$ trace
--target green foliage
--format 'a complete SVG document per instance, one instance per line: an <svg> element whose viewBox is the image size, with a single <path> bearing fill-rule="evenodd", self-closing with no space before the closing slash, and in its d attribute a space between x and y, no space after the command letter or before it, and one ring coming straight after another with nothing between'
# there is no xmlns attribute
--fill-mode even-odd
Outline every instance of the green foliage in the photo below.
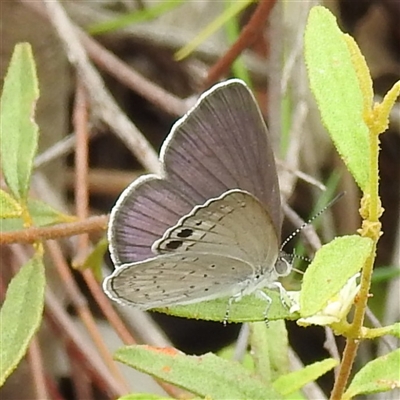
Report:
<svg viewBox="0 0 400 400"><path fill-rule="evenodd" d="M361 270L372 249L372 240L355 235L337 238L324 246L317 252L314 259L307 269L303 278L300 300L300 313L302 317L307 317L315 314L323 309L327 304L330 299L334 298L345 285L351 277ZM358 252L353 252L356 247Z"/></svg>
<svg viewBox="0 0 400 400"><path fill-rule="evenodd" d="M163 312L174 316L214 321L222 321L225 315L228 306L229 298L222 298L214 300L206 301L189 305L182 305L165 308L156 309L155 311ZM229 312L229 318L228 322L242 322L265 321L265 317L266 303L264 299L260 299L253 296L244 296L240 301L232 303ZM289 319L295 319L296 315L289 312L288 308L284 306L280 300L279 293L271 290L264 290L271 297L272 301L271 307L268 311L268 319L272 321L286 318Z"/></svg>
<svg viewBox="0 0 400 400"><path fill-rule="evenodd" d="M361 394L368 394L388 391L396 388L400 388L400 348L386 355L371 361L362 368L354 377L349 387L345 393L343 399L349 399Z"/></svg>
<svg viewBox="0 0 400 400"><path fill-rule="evenodd" d="M305 385L310 382L314 381L327 372L331 370L338 364L337 360L329 358L322 361L311 364L300 370L284 375L280 376L274 383L274 388L282 394L286 396L300 389Z"/></svg>
<svg viewBox="0 0 400 400"><path fill-rule="evenodd" d="M5 80L1 98L0 117L0 130L1 134L0 145L0 152L2 171L8 187L16 199L25 200L28 192L32 166L38 143L38 128L34 120L35 108L39 93L35 67L31 47L27 44L18 44L15 48Z"/></svg>
<svg viewBox="0 0 400 400"><path fill-rule="evenodd" d="M275 390L265 385L237 362L230 362L210 353L199 357L185 355L172 348L156 348L148 346L128 346L117 351L115 355L116 359L140 371L145 372L200 396L207 396L218 399L259 399L261 400L282 398Z"/></svg>
<svg viewBox="0 0 400 400"><path fill-rule="evenodd" d="M157 5L152 7L146 7L141 10L137 10L133 12L125 14L117 18L92 25L88 29L89 34L102 34L124 28L131 25L152 20L170 11L183 3L183 0L168 0L164 1Z"/></svg>
<svg viewBox="0 0 400 400"><path fill-rule="evenodd" d="M40 256L36 256L25 264L15 276L8 287L6 297L0 312L0 381L0 386L2 386L6 379L15 369L27 351L30 341L38 329L41 322L44 303L44 296L45 282L44 267ZM7 268L7 266L2 266L2 268Z"/></svg>
<svg viewBox="0 0 400 400"><path fill-rule="evenodd" d="M369 154L368 128L363 118L363 97L359 82L344 35L337 26L334 16L326 9L322 7L316 7L311 10L305 33L305 57L311 89L319 106L322 120L344 162L362 190L365 190L369 180L369 173L368 168L370 155Z"/></svg>
<svg viewBox="0 0 400 400"><path fill-rule="evenodd" d="M30 45L26 43L16 45L4 83L1 99L0 116L0 130L1 136L0 151L2 172L10 192L0 190L0 212L1 234L36 226L42 226L62 222L71 221L73 218L57 211L44 202L28 197L33 164L33 160L36 154L38 142L38 127L34 120L35 108L39 93L35 66ZM40 325L42 317L44 301L45 278L41 244L36 243L34 257L23 266L10 282L0 313L0 386L2 386L7 378L15 369L27 351L30 342ZM10 268L6 264L1 268Z"/></svg>

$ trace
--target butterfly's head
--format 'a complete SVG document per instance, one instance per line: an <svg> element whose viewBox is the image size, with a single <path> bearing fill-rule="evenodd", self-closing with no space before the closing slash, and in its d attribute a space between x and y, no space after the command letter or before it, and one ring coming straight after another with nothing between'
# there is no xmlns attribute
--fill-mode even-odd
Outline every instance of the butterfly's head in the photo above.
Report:
<svg viewBox="0 0 400 400"><path fill-rule="evenodd" d="M292 269L293 257L293 256L282 251L280 251L279 255L274 267L275 271L278 276L288 276Z"/></svg>

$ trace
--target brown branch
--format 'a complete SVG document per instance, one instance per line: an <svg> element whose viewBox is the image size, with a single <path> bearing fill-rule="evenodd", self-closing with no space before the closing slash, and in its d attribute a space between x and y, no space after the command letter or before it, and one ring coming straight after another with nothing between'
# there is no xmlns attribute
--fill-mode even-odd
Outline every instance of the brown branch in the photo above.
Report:
<svg viewBox="0 0 400 400"><path fill-rule="evenodd" d="M210 68L208 75L204 82L204 88L208 88L222 76L226 74L232 64L242 52L245 49L251 45L260 33L260 29L267 19L276 1L277 0L262 0L259 4L253 15L247 24L243 29L238 39L222 57L217 62L214 66Z"/></svg>
<svg viewBox="0 0 400 400"><path fill-rule="evenodd" d="M22 230L7 232L0 232L0 245L15 243L33 243L40 240L47 240L78 235L85 233L97 232L106 230L109 217L108 215L104 215L98 216L91 217L86 220L43 227L33 227Z"/></svg>

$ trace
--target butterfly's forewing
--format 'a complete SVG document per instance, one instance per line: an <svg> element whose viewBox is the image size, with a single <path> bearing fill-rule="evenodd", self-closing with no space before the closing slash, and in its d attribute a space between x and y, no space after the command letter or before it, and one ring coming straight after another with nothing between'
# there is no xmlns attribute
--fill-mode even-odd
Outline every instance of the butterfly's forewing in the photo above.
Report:
<svg viewBox="0 0 400 400"><path fill-rule="evenodd" d="M191 253L189 255L178 253L157 256L138 263L124 265L114 271L112 275L106 278L103 285L107 294L116 301L122 304L135 306L144 310L153 308L170 306L178 304L189 304L205 300L209 300L225 296L230 296L239 292L244 280L254 272L252 266L244 262L219 255L210 255Z"/></svg>
<svg viewBox="0 0 400 400"><path fill-rule="evenodd" d="M240 80L231 80L214 86L211 90L202 95L196 107L176 124L162 149L161 153L168 179L197 204L202 204L210 198L215 198L230 189L241 189L249 192L261 201L270 214L277 231L280 232L281 222L280 196L275 163L271 145L268 141L267 129L257 104L250 90Z"/></svg>
<svg viewBox="0 0 400 400"><path fill-rule="evenodd" d="M187 214L193 207L191 203L186 200L179 191L173 189L170 183L153 175L145 175L137 180L125 190L118 200L112 211L110 221L108 234L110 243L110 250L113 261L116 266L126 263L143 260L155 255L151 251L151 245L154 241L162 236L165 231L183 215Z"/></svg>
<svg viewBox="0 0 400 400"><path fill-rule="evenodd" d="M259 199L269 214L276 231L280 234L281 222L281 211L278 182L273 153L268 141L266 127L254 98L243 82L236 80L231 80L215 86L203 95L193 109L175 124L161 150L161 160L164 165L164 176L158 178L153 175L148 175L127 188L114 208L111 216L109 232L110 247L113 260L116 265L143 260L154 255L151 249L152 244L164 234L167 229L176 225L181 217L190 213L196 206L220 195L230 189L241 189L249 192Z"/></svg>
<svg viewBox="0 0 400 400"><path fill-rule="evenodd" d="M275 230L270 217L260 202L252 195L246 192L238 190L230 190L217 198L208 200L205 204L195 207L190 214L180 219L177 225L167 230L161 239L152 244L154 252L160 254L194 252L200 254L208 254L228 256L233 259L237 259L259 268L263 273L268 270L272 270L279 253L278 234Z"/></svg>

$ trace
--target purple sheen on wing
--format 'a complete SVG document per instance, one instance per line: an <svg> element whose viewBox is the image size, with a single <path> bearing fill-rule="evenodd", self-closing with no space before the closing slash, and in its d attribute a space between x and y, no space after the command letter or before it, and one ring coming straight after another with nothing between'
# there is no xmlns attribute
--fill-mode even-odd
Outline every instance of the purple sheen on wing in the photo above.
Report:
<svg viewBox="0 0 400 400"><path fill-rule="evenodd" d="M142 260L154 256L151 250L152 243L161 237L166 230L177 222L181 216L190 212L193 207L183 196L179 191L174 190L169 182L147 175L136 181L124 191L112 212L109 230L110 249L114 263L118 265Z"/></svg>

